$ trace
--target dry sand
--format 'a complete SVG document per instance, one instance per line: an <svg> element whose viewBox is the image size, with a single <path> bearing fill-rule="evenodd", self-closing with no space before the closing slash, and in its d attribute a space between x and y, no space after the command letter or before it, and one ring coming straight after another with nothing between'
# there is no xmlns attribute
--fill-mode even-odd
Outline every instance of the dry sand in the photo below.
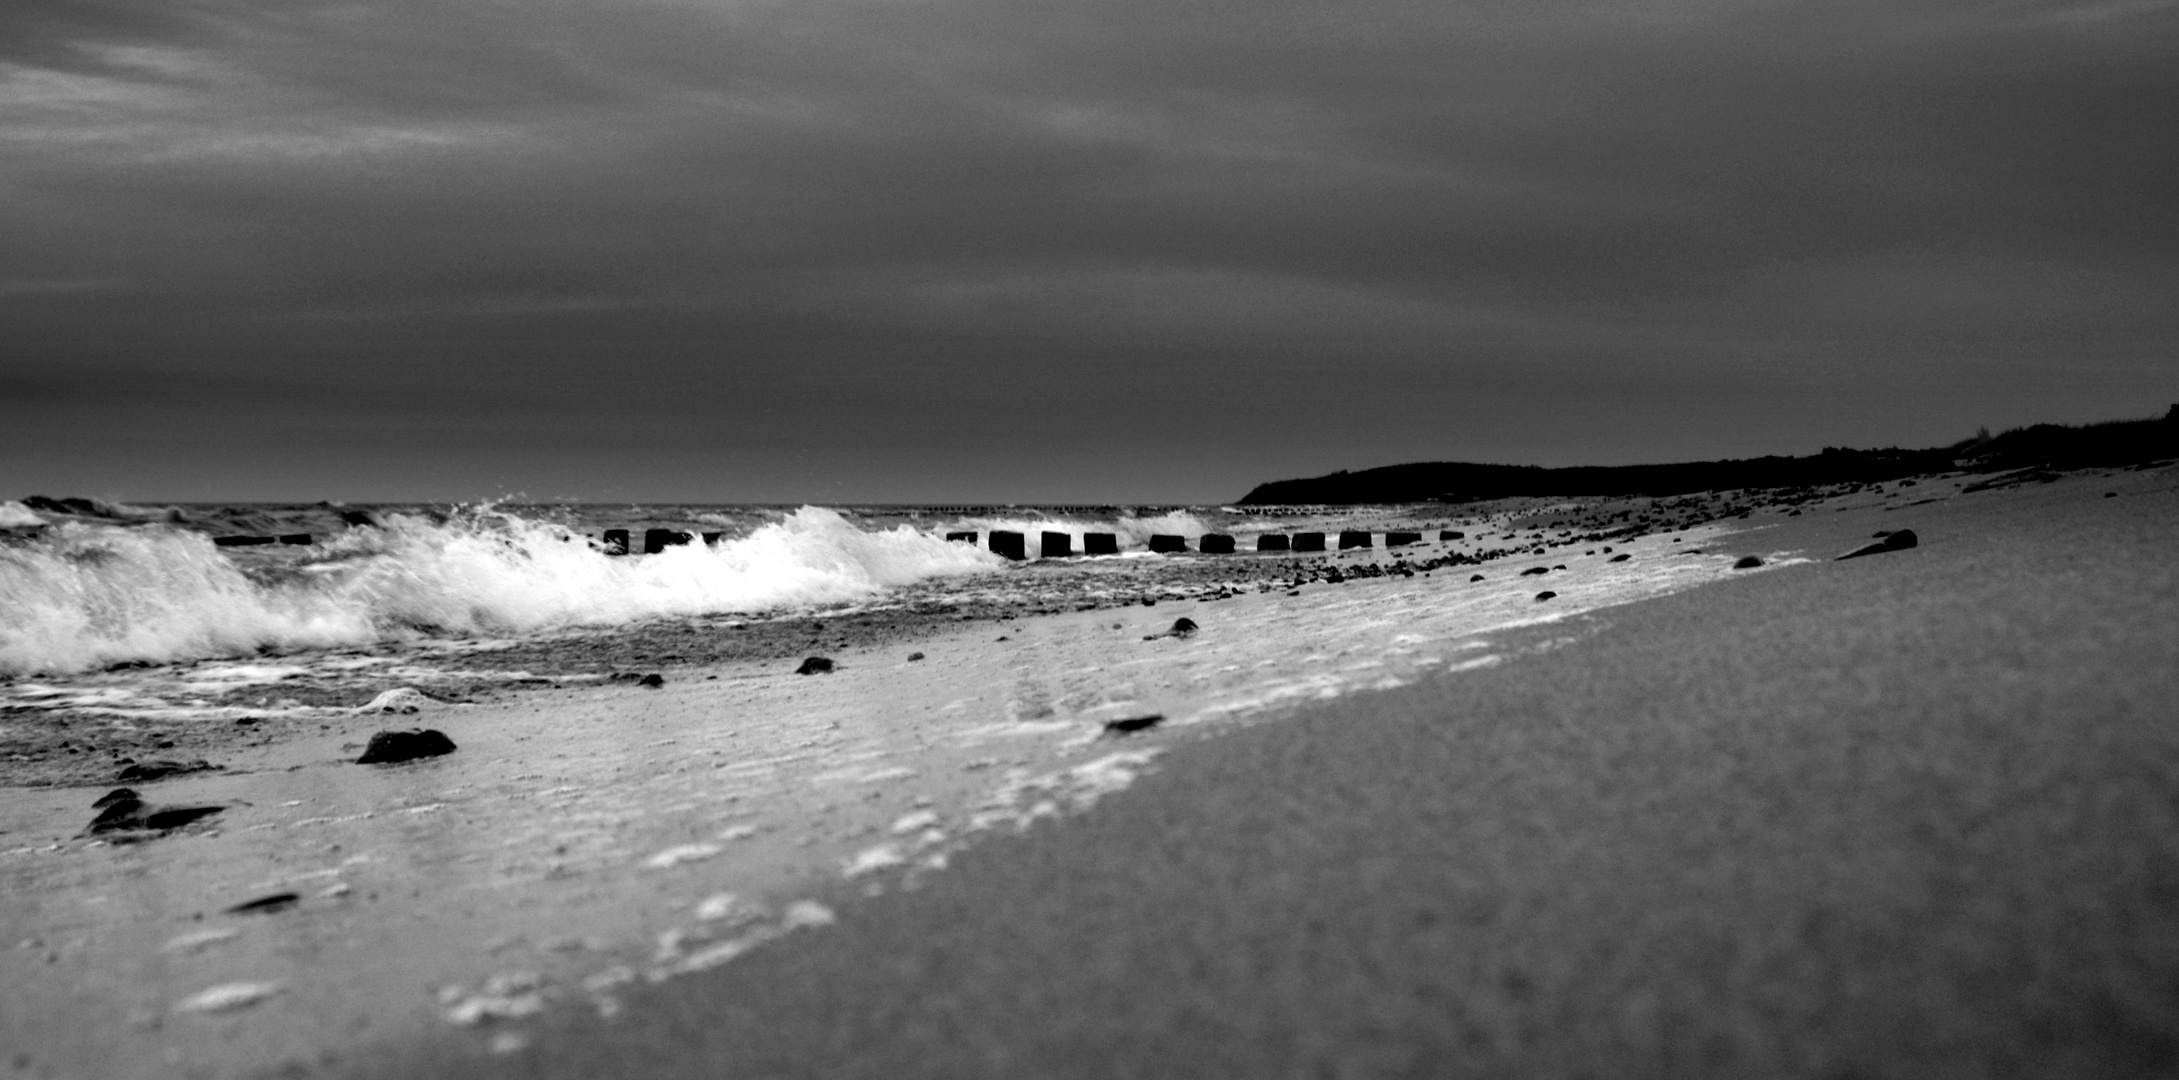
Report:
<svg viewBox="0 0 2179 1080"><path fill-rule="evenodd" d="M1516 660L1339 703L1172 751L1149 776L1094 810L975 846L913 890L865 900L835 889L836 926L786 937L709 973L628 989L614 1018L569 1006L497 1048L468 1037L386 1045L334 1064L354 1076L974 1076L2169 1076L2179 1069L2179 721L2179 477L2168 467L1942 498L1820 510L1730 541L1748 550L1840 553L1880 528L1914 527L1922 546L1873 558L1792 566L1502 638Z"/></svg>

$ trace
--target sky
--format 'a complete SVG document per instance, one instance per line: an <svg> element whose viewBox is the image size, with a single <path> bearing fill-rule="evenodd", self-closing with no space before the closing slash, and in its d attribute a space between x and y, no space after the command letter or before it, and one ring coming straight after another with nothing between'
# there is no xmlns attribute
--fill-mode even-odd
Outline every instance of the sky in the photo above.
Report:
<svg viewBox="0 0 2179 1080"><path fill-rule="evenodd" d="M772 502L1215 502L1265 481L1421 459L1574 466L1807 453L1829 446L1931 446L2014 425L2162 416L2179 388L2179 0L1490 0L1190 0L8 0L0 6L0 497L86 495L135 501L480 499Z"/></svg>

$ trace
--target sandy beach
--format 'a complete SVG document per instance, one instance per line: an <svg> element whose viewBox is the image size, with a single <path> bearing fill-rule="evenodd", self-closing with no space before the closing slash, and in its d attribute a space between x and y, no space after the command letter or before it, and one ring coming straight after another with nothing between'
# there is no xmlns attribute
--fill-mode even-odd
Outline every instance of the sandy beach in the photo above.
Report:
<svg viewBox="0 0 2179 1080"><path fill-rule="evenodd" d="M2179 1045L2164 991L2174 967L2172 748L2175 478L2170 467L1983 486L1967 475L1796 500L1723 496L1689 502L1663 530L1613 546L1581 542L1487 565L1395 574L1391 552L1349 553L1289 582L1221 583L1137 599L796 622L787 627L661 625L637 634L476 652L472 665L578 675L525 690L480 679L463 700L406 699L415 712L319 711L266 731L226 726L208 747L226 768L143 787L151 802L224 806L220 815L148 843L83 837L94 787L0 789L9 890L6 1027L17 1075L513 1075L1781 1075L1986 1074L2015 1059L2140 1073ZM385 769L350 764L370 731L420 724L452 733L457 755ZM1919 547L1845 562L1830 559L1900 526L1917 530ZM801 642L823 642L838 671L802 678L789 665ZM661 687L600 675L671 658ZM1156 716L1132 735L1104 725Z"/></svg>
<svg viewBox="0 0 2179 1080"><path fill-rule="evenodd" d="M712 972L626 991L614 1017L570 1005L527 1027L524 1048L495 1056L474 1036L389 1045L328 1065L345 1076L2152 1076L2179 1064L2179 731L2169 721L2179 673L2178 479L2169 466L1985 491L1898 510L1887 504L1811 514L1732 538L1733 548L1844 553L1879 529L1913 527L1921 546L1877 557L1791 566L1504 637L1511 661L1357 697L1174 750L1098 808L974 846L912 890L861 899L842 885L825 896L838 923L774 942Z"/></svg>

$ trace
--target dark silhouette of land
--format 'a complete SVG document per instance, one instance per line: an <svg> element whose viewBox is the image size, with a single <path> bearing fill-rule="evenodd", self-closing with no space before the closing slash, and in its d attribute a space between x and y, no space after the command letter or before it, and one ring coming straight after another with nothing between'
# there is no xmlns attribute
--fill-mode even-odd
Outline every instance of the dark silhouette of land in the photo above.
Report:
<svg viewBox="0 0 2179 1080"><path fill-rule="evenodd" d="M1997 472L2037 468L2064 469L2129 465L2179 456L2179 404L2160 419L2110 422L2084 426L2039 424L1990 436L1986 431L1952 446L1916 450L1827 448L1818 455L1624 466L1541 467L1450 462L1413 463L1260 484L1241 499L1240 505L1460 502L1519 496L1661 496L1707 491L1877 482L1950 471Z"/></svg>

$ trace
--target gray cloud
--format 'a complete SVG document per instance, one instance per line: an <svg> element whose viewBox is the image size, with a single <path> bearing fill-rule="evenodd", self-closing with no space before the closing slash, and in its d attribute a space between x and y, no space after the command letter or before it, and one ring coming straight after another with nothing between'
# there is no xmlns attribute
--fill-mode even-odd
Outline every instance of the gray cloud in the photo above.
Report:
<svg viewBox="0 0 2179 1080"><path fill-rule="evenodd" d="M1336 12L1307 5L1080 2L371 4L31 2L0 17L0 355L40 386L158 386L157 378L231 379L250 389L132 413L186 461L201 429L245 401L351 433L307 462L327 478L389 444L545 448L583 424L656 424L659 445L729 455L738 478L672 476L719 498L925 491L930 498L996 498L1022 491L1024 459L1050 498L1220 498L1267 477L1425 456L1561 463L1796 451L1838 441L1934 442L1976 425L2148 413L2174 395L2179 208L2162 192L2179 168L2179 6L2158 3L1386 4ZM121 423L100 391L44 404L77 431ZM1135 461L1060 444L1157 447L1156 494ZM139 454L73 470L126 489ZM207 492L227 460L206 451Z"/></svg>

